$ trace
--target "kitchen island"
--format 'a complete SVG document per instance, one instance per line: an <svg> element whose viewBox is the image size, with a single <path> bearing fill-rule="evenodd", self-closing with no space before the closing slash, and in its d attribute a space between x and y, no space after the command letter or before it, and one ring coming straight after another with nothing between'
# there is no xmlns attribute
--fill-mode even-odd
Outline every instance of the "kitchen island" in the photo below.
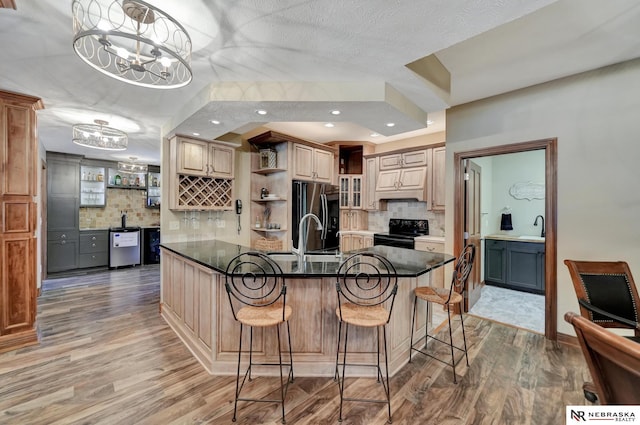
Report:
<svg viewBox="0 0 640 425"><path fill-rule="evenodd" d="M210 374L231 375L236 374L239 326L233 318L224 285L226 265L238 254L252 250L247 247L215 240L161 244L162 253L161 272L161 315ZM331 253L301 262L296 258L284 255L272 255L282 269L288 286L287 301L293 308L290 324L295 376L334 376L338 320L335 313L337 302L335 283L340 258ZM430 272L454 260L452 255L382 246L374 246L360 251L372 251L387 257L395 267L399 280L399 288L388 329L389 373L393 376L409 359L410 329L414 287L430 285ZM375 345L369 329L355 329L349 333L349 362L370 362ZM273 362L278 356L275 332L258 330L254 335L254 358L258 361ZM425 335L425 310L420 308L417 320L417 335Z"/></svg>

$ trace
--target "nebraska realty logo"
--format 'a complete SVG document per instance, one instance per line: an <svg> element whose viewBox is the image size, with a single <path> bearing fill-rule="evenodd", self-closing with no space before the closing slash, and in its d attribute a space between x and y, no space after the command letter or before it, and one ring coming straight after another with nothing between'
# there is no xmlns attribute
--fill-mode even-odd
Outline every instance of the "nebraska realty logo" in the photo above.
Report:
<svg viewBox="0 0 640 425"><path fill-rule="evenodd" d="M566 406L566 425L592 422L596 422L600 423L602 421L613 422L636 423L640 423L640 406L626 406L622 405L614 406L611 405L607 406Z"/></svg>

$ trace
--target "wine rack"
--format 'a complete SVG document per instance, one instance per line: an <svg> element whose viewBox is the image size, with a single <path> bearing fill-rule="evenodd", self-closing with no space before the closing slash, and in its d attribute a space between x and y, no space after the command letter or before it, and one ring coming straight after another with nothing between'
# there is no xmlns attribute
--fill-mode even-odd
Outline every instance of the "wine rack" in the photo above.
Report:
<svg viewBox="0 0 640 425"><path fill-rule="evenodd" d="M185 210L230 210L232 207L233 195L233 179L225 179L185 175L178 175L178 188L176 199L172 209Z"/></svg>

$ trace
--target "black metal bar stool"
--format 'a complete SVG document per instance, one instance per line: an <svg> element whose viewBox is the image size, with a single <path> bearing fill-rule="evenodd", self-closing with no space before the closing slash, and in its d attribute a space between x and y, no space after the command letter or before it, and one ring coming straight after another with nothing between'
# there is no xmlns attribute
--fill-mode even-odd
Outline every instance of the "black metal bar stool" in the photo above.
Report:
<svg viewBox="0 0 640 425"><path fill-rule="evenodd" d="M340 265L336 285L338 297L338 305L336 312L339 319L338 340L336 358L335 378L338 382L340 390L340 404L339 421L342 421L343 401L350 401L388 404L388 422L391 423L391 412L386 332L386 325L389 321L398 286L396 271L393 265L385 258L375 253L365 252L351 255ZM346 366L355 366L376 367L377 381L382 383L386 399L369 399L349 398L345 396L345 380ZM359 327L372 328L376 329L376 364L361 364L347 363L348 339L349 325ZM342 363L339 362L339 356L343 325L344 323L344 342ZM381 355L380 345L384 345L384 375L380 364ZM380 328L384 339L380 340ZM340 365L342 370L340 374Z"/></svg>
<svg viewBox="0 0 640 425"><path fill-rule="evenodd" d="M469 366L466 338L464 326L462 301L466 290L466 284L472 268L475 256L475 245L467 244L456 261L450 288L437 288L428 286L422 287L418 287L414 289L414 304L411 328L411 345L409 353L409 363L412 359L412 352L416 351L448 365L452 367L453 371L454 383L457 383L456 374L456 362L454 354L454 349L463 352L466 359L467 366ZM445 341L438 338L434 335L429 335L428 330L429 307L430 303L435 303L443 306L447 309L448 321L449 341ZM426 301L426 317L424 342L424 349L416 348L415 345L423 338L419 338L415 344L413 338L417 303L419 299ZM451 308L457 305L459 308L462 332L463 336L463 347L456 346L453 342L451 319ZM429 340L429 338L449 346L451 354L451 362L445 361L426 351Z"/></svg>
<svg viewBox="0 0 640 425"><path fill-rule="evenodd" d="M240 331L235 399L233 421L236 422L237 401L246 401L280 403L282 407L282 423L285 423L285 399L289 383L294 380L289 319L292 313L292 307L286 304L286 285L282 276L282 271L278 265L266 255L256 252L248 252L235 256L227 266L225 284L234 319L240 323ZM241 398L240 394L247 379L251 381L252 366L279 366L280 376L280 399L261 399ZM255 327L263 328L270 327L276 327L279 363L253 363L253 331ZM249 364L240 382L240 374L242 351L242 338L244 326L249 326L250 335L249 350ZM280 325L286 323L289 352L289 363L283 363L280 333ZM287 367L289 371L285 378L282 370Z"/></svg>

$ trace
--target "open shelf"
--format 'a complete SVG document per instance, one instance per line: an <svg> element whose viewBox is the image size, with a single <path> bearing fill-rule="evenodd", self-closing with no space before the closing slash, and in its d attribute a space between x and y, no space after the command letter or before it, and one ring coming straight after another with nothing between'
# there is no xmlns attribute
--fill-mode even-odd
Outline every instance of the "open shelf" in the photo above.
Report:
<svg viewBox="0 0 640 425"><path fill-rule="evenodd" d="M254 202L263 203L277 201L287 201L285 200L287 199L278 197L276 198L256 198L251 200Z"/></svg>
<svg viewBox="0 0 640 425"><path fill-rule="evenodd" d="M285 228L276 229L272 229L262 228L264 227L258 228L252 227L252 230L259 232L271 233L280 232L285 232L288 230Z"/></svg>
<svg viewBox="0 0 640 425"><path fill-rule="evenodd" d="M258 169L251 171L254 173L258 174L267 175L275 173L284 172L288 170L281 168L264 168L262 169Z"/></svg>

